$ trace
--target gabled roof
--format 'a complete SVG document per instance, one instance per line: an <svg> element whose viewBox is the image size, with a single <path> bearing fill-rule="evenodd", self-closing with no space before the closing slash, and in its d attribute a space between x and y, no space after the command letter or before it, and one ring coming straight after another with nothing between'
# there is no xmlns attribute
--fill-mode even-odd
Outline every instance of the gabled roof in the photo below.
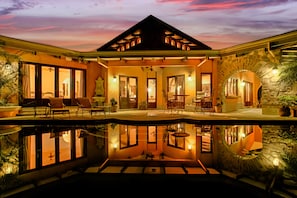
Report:
<svg viewBox="0 0 297 198"><path fill-rule="evenodd" d="M98 47L97 51L116 51L139 50L211 50L210 47L184 33L170 25L151 15L150 15L144 19L121 34L99 48Z"/></svg>

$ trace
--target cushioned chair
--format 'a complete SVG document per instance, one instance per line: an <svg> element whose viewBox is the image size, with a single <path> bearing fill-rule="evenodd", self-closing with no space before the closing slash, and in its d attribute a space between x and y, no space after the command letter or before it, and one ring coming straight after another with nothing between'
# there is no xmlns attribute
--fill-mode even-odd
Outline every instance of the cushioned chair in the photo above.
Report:
<svg viewBox="0 0 297 198"><path fill-rule="evenodd" d="M87 97L83 97L81 98L77 98L77 106L78 104L77 114L80 110L83 116L83 112L86 111L90 113L92 117L93 112L94 113L98 113L100 112L104 113L104 115L106 114L105 109L103 106L100 106L92 105L90 101Z"/></svg>
<svg viewBox="0 0 297 198"><path fill-rule="evenodd" d="M49 114L54 116L55 113L68 113L69 117L70 115L70 111L63 102L63 98L60 98L56 97L54 98L49 98L49 104L48 102L49 110Z"/></svg>

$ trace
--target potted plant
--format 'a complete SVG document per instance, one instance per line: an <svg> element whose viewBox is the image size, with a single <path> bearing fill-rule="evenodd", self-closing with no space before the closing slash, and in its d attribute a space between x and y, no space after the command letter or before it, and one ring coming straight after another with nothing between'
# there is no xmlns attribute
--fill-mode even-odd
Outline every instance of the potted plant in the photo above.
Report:
<svg viewBox="0 0 297 198"><path fill-rule="evenodd" d="M146 101L142 101L139 106L139 109L142 110L146 110L147 108L147 102Z"/></svg>
<svg viewBox="0 0 297 198"><path fill-rule="evenodd" d="M222 108L223 102L219 99L221 98L217 98L216 103L214 107L216 113L221 113L222 112Z"/></svg>
<svg viewBox="0 0 297 198"><path fill-rule="evenodd" d="M19 112L21 108L18 104L18 100L20 89L18 83L18 75L19 77L18 65L15 57L4 52L1 52L0 55L0 117L4 117L15 116Z"/></svg>
<svg viewBox="0 0 297 198"><path fill-rule="evenodd" d="M279 112L280 116L290 116L291 114L291 109L293 109L294 111L296 104L297 106L297 95L282 95L278 97L278 99L280 103L281 106L280 107Z"/></svg>
<svg viewBox="0 0 297 198"><path fill-rule="evenodd" d="M118 103L115 98L111 98L110 100L111 106L111 112L116 112L117 110L117 105Z"/></svg>

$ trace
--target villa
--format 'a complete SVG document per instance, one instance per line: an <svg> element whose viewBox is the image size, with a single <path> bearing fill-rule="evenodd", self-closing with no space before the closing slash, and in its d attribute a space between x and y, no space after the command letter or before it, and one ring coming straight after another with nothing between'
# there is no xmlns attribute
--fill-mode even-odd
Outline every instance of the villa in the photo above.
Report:
<svg viewBox="0 0 297 198"><path fill-rule="evenodd" d="M15 68L18 72L14 79L21 91L17 94L7 94L7 89L1 89L0 101L5 99L9 106L17 105L23 108L28 107L35 110L34 116L16 116L10 119L0 119L0 164L0 190L6 190L2 197L17 196L18 192L25 192L32 190L44 196L40 190L46 183L66 187L61 195L68 196L70 191L74 195L81 190L90 189L97 192L97 181L111 192L117 183L124 190L131 187L129 183L108 172L108 168L116 169L118 175L134 173L129 181L146 189L142 184L154 183L158 189L163 190L163 180L175 186L177 181L185 181L180 187L186 189L188 180L195 181L199 192L214 184L222 192L227 190L227 186L220 185L197 175L205 175L221 180L223 175L234 180L257 185L261 195L268 193L281 197L283 184L288 195L296 196L296 125L295 112L292 117L279 116L280 103L279 96L292 95L296 92L296 85L288 86L279 82L279 72L287 65L297 61L297 30L222 49L214 49L197 40L155 17L150 15L110 41L94 50L87 52L77 51L49 45L21 40L0 35L0 65L4 73ZM249 114L240 118L232 113L255 108L261 115ZM228 191L229 195L246 195L239 186L231 187ZM72 110L55 109L53 104L49 105L53 99L61 102L60 106L72 107ZM97 109L86 108L82 99L95 105ZM56 112L67 113L59 117L48 116ZM56 193L49 188L48 196L52 197ZM76 180L70 184L66 181L73 176ZM45 114L36 116L36 109ZM143 183L137 183L144 177L148 179ZM83 112L74 114L73 109L81 110ZM174 190L170 190L171 195L176 195ZM254 189L245 191L258 193ZM210 196L217 191L207 192Z"/></svg>
<svg viewBox="0 0 297 198"><path fill-rule="evenodd" d="M170 108L171 101L175 102L174 107L191 110L198 104L196 100L202 97L207 101L208 111L214 111L215 104L222 103L222 112L231 112L243 108L253 107L262 108L262 114L273 115L278 114L279 104L277 97L293 91L277 83L277 72L285 63L296 61L297 30L278 35L222 49L213 49L155 17L150 15L109 42L93 51L87 52L76 51L53 46L0 36L1 49L0 54L4 63L8 62L16 64L20 67L20 84L22 88L22 98L12 102L25 106L47 106L49 97L62 97L66 105L77 105L76 98L81 97L87 97L94 102L101 104L108 104L113 97L118 103L118 109L139 109L143 104L146 108L153 109ZM103 92L99 95L95 92L97 79L102 79Z"/></svg>

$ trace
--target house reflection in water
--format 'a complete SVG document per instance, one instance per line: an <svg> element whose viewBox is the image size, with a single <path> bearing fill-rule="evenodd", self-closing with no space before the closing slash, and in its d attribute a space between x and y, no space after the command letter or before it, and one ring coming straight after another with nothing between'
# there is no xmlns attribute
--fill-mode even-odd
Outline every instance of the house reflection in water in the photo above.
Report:
<svg viewBox="0 0 297 198"><path fill-rule="evenodd" d="M68 171L72 169L89 166L91 164L101 164L108 159L111 161L124 161L127 163L134 161L166 162L177 161L184 163L182 164L190 163L198 165L197 160L201 161L205 167L216 167L217 160L216 157L219 153L218 144L223 142L229 150L241 156L256 156L262 147L262 131L260 127L256 125L217 126L213 125L202 125L183 122L163 125L129 125L113 123L98 125L92 125L75 127L71 126L14 126L15 130L8 130L4 128L1 133L0 138L1 153L2 159L0 177L3 178L7 175L15 175L25 182L40 179Z"/></svg>
<svg viewBox="0 0 297 198"><path fill-rule="evenodd" d="M225 131L225 141L229 147L231 151L241 156L255 156L261 151L263 146L262 143L262 130L259 125L236 125L234 126L226 127Z"/></svg>
<svg viewBox="0 0 297 198"><path fill-rule="evenodd" d="M218 135L213 132L218 129L213 125L202 125L183 123L175 123L167 125L126 125L113 123L105 125L87 126L78 127L62 126L57 127L53 126L24 126L15 133L4 135L11 139L16 139L11 137L16 136L21 138L19 142L22 147L20 155L21 167L21 172L29 170L38 169L49 165L61 163L93 155L88 148L97 147L98 150L107 149L108 157L110 160L131 159L165 159L195 160L199 159L207 165L213 164L212 159L212 155L216 150L216 142ZM224 139L230 150L239 155L253 155L257 152L262 149L262 129L257 125L235 125L224 127ZM1 138L2 142L5 139Z"/></svg>

